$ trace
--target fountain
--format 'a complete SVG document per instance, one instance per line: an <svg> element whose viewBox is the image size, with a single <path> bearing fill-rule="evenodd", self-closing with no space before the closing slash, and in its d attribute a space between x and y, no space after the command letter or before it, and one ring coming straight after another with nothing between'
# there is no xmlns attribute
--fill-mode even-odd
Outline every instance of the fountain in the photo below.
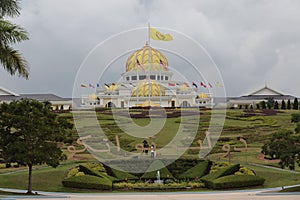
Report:
<svg viewBox="0 0 300 200"><path fill-rule="evenodd" d="M160 171L157 171L157 180L154 181L154 183L163 184L163 180L160 180Z"/></svg>

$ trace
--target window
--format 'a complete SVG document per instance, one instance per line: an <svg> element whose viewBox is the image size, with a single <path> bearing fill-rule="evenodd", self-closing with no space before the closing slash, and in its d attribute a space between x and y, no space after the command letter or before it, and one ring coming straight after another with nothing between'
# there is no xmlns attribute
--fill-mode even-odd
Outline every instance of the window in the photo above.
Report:
<svg viewBox="0 0 300 200"><path fill-rule="evenodd" d="M129 81L129 77L127 75L126 80Z"/></svg>
<svg viewBox="0 0 300 200"><path fill-rule="evenodd" d="M140 75L139 78L139 80L143 80L146 79L146 75Z"/></svg>
<svg viewBox="0 0 300 200"><path fill-rule="evenodd" d="M169 77L167 76L165 76L165 80L168 80Z"/></svg>
<svg viewBox="0 0 300 200"><path fill-rule="evenodd" d="M163 77L164 76L161 76L161 80L164 80Z"/></svg>
<svg viewBox="0 0 300 200"><path fill-rule="evenodd" d="M154 75L150 75L150 79L153 80L155 80L156 76Z"/></svg>
<svg viewBox="0 0 300 200"><path fill-rule="evenodd" d="M157 79L158 80L160 80L160 76L158 74Z"/></svg>
<svg viewBox="0 0 300 200"><path fill-rule="evenodd" d="M137 80L137 76L133 76L132 75L131 80Z"/></svg>

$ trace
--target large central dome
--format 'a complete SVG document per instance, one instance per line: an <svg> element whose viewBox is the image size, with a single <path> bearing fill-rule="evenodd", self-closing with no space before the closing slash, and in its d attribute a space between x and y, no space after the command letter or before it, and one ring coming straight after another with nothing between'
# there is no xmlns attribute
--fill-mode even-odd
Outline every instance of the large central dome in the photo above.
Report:
<svg viewBox="0 0 300 200"><path fill-rule="evenodd" d="M128 58L126 64L126 72L140 70L148 70L149 62L149 48L150 50L150 70L158 70L167 71L168 69L168 62L165 56L159 51L150 47L147 44L142 48L133 52Z"/></svg>

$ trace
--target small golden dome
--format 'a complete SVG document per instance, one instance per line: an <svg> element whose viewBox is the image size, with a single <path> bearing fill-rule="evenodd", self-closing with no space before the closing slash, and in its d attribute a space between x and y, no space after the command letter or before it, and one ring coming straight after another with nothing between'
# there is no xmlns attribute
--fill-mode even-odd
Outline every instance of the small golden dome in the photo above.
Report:
<svg viewBox="0 0 300 200"><path fill-rule="evenodd" d="M203 93L198 94L197 97L198 98L208 98L208 95L207 94L202 92Z"/></svg>
<svg viewBox="0 0 300 200"><path fill-rule="evenodd" d="M133 52L128 58L126 64L126 72L130 71L143 70L148 70L149 60L148 61L149 50L149 46L146 44L147 45L140 49ZM168 69L168 62L165 56L159 51L150 47L150 56L151 54L150 61L150 69L160 71L158 70L167 71Z"/></svg>
<svg viewBox="0 0 300 200"><path fill-rule="evenodd" d="M91 100L97 100L97 96L94 94L90 94L92 95L89 95L88 99Z"/></svg>
<svg viewBox="0 0 300 200"><path fill-rule="evenodd" d="M138 97L139 96L147 97L149 93L147 92L149 91L148 86L149 85L148 80L144 80L146 81L140 81L137 87L133 88L131 92L131 96L136 96L138 93ZM159 84L159 83L155 81L151 81L150 84L150 96L160 96L160 90L161 92L161 96L164 96L165 94L165 88Z"/></svg>
<svg viewBox="0 0 300 200"><path fill-rule="evenodd" d="M186 83L184 83L177 88L180 90L189 90L190 89L188 84Z"/></svg>

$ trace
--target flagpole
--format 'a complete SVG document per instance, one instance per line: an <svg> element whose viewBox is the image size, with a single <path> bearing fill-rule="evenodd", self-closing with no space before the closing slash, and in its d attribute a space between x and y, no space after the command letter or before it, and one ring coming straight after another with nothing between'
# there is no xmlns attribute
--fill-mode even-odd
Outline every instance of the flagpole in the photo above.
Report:
<svg viewBox="0 0 300 200"><path fill-rule="evenodd" d="M150 22L148 22L148 105L150 108L150 93L151 89L150 86L151 88L150 81L150 59L151 55L150 50Z"/></svg>
<svg viewBox="0 0 300 200"><path fill-rule="evenodd" d="M159 72L160 80L159 78L160 82L160 88L159 86L160 92L160 106L162 106L162 96L161 92L162 94L161 90L162 86L161 88L161 77L162 67L160 63L160 74Z"/></svg>

